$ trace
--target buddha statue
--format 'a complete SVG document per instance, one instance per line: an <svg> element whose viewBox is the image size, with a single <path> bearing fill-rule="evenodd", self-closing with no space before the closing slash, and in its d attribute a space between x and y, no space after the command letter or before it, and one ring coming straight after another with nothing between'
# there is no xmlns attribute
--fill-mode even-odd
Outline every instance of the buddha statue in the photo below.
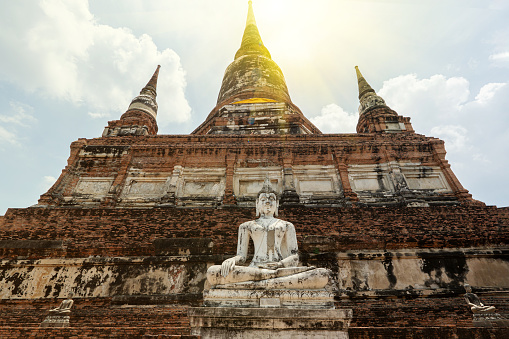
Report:
<svg viewBox="0 0 509 339"><path fill-rule="evenodd" d="M496 308L493 306L487 306L482 303L479 298L476 294L472 293L472 289L470 285L465 283L464 287L466 292L465 295L465 299L468 305L470 306L472 313L494 313Z"/></svg>
<svg viewBox="0 0 509 339"><path fill-rule="evenodd" d="M207 272L207 281L217 289L320 289L325 287L328 282L329 271L323 268L307 267L299 266L299 256L295 229L292 223L277 218L279 202L276 194L267 178L262 189L258 194L256 201L256 214L258 219L240 224L238 234L237 255L224 261L221 265L215 265L210 267ZM254 255L248 266L243 266L247 260L249 243L251 239L254 245Z"/></svg>
<svg viewBox="0 0 509 339"><path fill-rule="evenodd" d="M51 309L48 311L50 312L57 315L69 313L71 312L71 308L73 304L74 303L72 299L73 295L72 291L70 294L69 292L68 298L61 302L61 303L57 308Z"/></svg>

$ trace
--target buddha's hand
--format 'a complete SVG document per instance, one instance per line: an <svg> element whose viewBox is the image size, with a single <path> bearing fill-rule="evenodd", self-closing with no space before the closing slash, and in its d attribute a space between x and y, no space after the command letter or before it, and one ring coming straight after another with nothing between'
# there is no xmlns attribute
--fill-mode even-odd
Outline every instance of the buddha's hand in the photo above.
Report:
<svg viewBox="0 0 509 339"><path fill-rule="evenodd" d="M264 269L268 269L273 270L284 267L284 265L280 262L268 262L270 263L266 263L258 265L259 268Z"/></svg>
<svg viewBox="0 0 509 339"><path fill-rule="evenodd" d="M232 271L236 264L235 257L227 259L222 263L221 268L221 275L224 277L228 276L228 274Z"/></svg>

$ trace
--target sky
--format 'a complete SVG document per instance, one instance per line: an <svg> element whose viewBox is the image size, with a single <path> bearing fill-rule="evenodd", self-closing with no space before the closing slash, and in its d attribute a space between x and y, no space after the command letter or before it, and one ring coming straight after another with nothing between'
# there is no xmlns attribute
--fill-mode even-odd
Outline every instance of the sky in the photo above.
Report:
<svg viewBox="0 0 509 339"><path fill-rule="evenodd" d="M0 17L0 216L9 208L31 207L51 187L67 164L71 143L79 138L99 138L108 121L118 119L150 78L158 64L162 65L158 85L158 116L159 134L189 134L202 122L215 105L224 72L240 45L247 14L247 0L3 0ZM410 118L416 133L444 139L449 163L461 183L475 198L489 205L509 206L509 146L509 0L252 0L256 19L263 42L284 73L292 100L323 133L354 133L358 117L358 90L354 66L358 66L369 83L391 108Z"/></svg>

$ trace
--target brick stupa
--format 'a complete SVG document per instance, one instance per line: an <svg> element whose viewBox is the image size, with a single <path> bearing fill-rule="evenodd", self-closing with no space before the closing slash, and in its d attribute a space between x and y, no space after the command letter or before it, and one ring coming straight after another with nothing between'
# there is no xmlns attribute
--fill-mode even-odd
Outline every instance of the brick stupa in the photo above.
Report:
<svg viewBox="0 0 509 339"><path fill-rule="evenodd" d="M207 267L235 255L238 225L255 218L254 199L267 176L281 198L280 217L295 224L303 264L329 268L333 272L329 289L335 293L336 307L354 309L349 334L351 338L509 338L507 327L477 327L463 298L467 282L485 303L495 306L502 317L509 311L509 209L489 206L473 199L457 179L447 161L443 140L415 133L409 119L389 108L356 67L360 104L357 134L322 134L291 100L284 76L260 38L251 3L241 46L225 73L217 103L204 122L189 135L158 135L156 94L158 70L119 120L109 122L101 137L73 141L67 165L56 182L32 208L10 209L0 220L1 281L0 302L0 338L31 336L104 337L183 336L190 335L187 307L201 305ZM38 327L49 309L56 306L70 292L75 293L69 328L47 329Z"/></svg>

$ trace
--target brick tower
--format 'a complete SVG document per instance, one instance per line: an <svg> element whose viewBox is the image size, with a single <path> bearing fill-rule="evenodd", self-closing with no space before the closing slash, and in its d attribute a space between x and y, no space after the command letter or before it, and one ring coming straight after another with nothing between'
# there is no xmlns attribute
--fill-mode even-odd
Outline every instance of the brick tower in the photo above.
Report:
<svg viewBox="0 0 509 339"><path fill-rule="evenodd" d="M119 120L110 121L101 137L73 141L67 165L56 182L32 208L10 209L0 220L0 282L0 337L51 336L137 337L190 334L187 307L202 304L206 268L236 254L237 228L244 221L255 219L254 201L266 178L281 198L280 217L295 225L302 264L329 268L333 273L329 287L335 294L336 307L352 308L354 316L349 331L350 338L504 338L509 334L505 326L479 327L464 300L464 283L469 283L485 303L496 307L501 317L509 311L509 210L476 202L455 176L447 162L444 141L415 133L409 119L390 109L357 69L360 106L357 134L322 134L292 102L282 72L261 40L250 0L246 26L239 50L226 70L216 104L204 122L188 135L157 135L156 85L160 67ZM75 295L68 329L38 328L48 310L71 292Z"/></svg>
<svg viewBox="0 0 509 339"><path fill-rule="evenodd" d="M127 111L121 116L120 120L110 121L104 131L102 136L133 135L156 135L158 130L157 122L156 121L158 106L156 101L157 91L156 93L157 83L160 66L158 66L152 77L145 87L141 90L140 95L134 98L129 106Z"/></svg>

